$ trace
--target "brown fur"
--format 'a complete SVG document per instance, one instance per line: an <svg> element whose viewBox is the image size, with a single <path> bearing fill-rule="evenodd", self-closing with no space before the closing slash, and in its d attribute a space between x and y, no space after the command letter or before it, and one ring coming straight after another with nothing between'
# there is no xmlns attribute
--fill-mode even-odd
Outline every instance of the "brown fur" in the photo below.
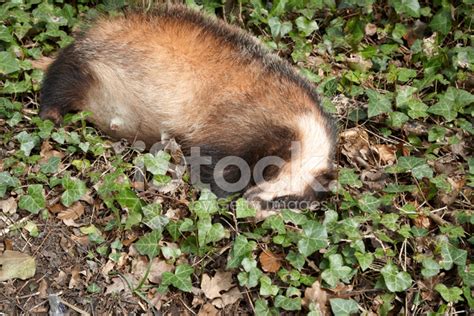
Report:
<svg viewBox="0 0 474 316"><path fill-rule="evenodd" d="M297 123L301 117L310 118L310 124L317 124L323 132L321 143L330 149L322 151L329 162L334 146L334 130L331 119L320 108L314 88L293 69L288 63L269 53L251 36L236 28L181 7L175 7L148 15L132 13L127 16L100 20L71 46L62 52L48 71L43 85L41 117L57 120L68 111L87 110L93 113L90 121L113 137L144 140L149 146L161 139L162 134L177 138L185 150L196 145L215 158L233 155L242 157L252 165L262 157L276 155L288 160L291 141L302 139L304 132ZM237 177L236 171L230 171L230 179ZM276 176L277 172L271 168L267 174ZM310 153L306 147L304 153Z"/></svg>

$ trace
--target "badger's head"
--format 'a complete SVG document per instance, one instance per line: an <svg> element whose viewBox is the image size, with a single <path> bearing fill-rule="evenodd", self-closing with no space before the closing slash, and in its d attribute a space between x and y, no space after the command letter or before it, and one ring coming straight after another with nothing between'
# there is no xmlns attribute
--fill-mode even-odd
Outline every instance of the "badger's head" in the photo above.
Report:
<svg viewBox="0 0 474 316"><path fill-rule="evenodd" d="M291 155L288 160L267 158L267 163L255 166L254 174L260 174L258 169L266 167L271 162L279 168L272 179L255 178L256 185L245 192L244 196L251 204L260 209L280 209L284 208L297 209L313 208L321 198L330 192L335 176L335 171L333 167L333 162L335 147L335 130L325 116L305 115L298 118L296 126L296 137L291 146Z"/></svg>

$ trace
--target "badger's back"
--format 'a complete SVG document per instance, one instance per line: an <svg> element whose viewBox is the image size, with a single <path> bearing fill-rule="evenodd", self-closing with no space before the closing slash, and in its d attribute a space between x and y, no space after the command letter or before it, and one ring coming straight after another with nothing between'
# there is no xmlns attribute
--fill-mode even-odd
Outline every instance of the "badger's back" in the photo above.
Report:
<svg viewBox="0 0 474 316"><path fill-rule="evenodd" d="M149 145L159 141L162 135L176 138L186 150L194 146L201 148L201 155L211 155L214 165L220 157L240 156L252 166L262 157L274 155L289 161L291 141L301 141L300 160L307 160L308 156L319 156L319 167L307 167L304 172L316 173L328 167L334 144L333 126L328 116L321 110L313 87L286 62L268 52L252 37L238 29L190 10L177 7L149 14L130 14L126 17L103 19L98 22L61 53L48 70L43 84L40 116L59 120L68 111L87 110L93 113L90 120L102 130L114 137L145 141ZM240 172L230 169L226 171L228 179L238 178Z"/></svg>

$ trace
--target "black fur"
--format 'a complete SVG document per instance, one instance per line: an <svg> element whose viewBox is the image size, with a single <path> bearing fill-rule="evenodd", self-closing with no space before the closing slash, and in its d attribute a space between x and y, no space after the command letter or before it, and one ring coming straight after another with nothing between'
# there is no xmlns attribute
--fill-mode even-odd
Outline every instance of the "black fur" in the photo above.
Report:
<svg viewBox="0 0 474 316"><path fill-rule="evenodd" d="M42 84L41 95L41 106L39 116L44 119L50 119L58 123L66 113L80 110L80 105L88 91L95 81L88 66L87 61L80 51L76 49L74 43L61 51L56 59L48 69Z"/></svg>

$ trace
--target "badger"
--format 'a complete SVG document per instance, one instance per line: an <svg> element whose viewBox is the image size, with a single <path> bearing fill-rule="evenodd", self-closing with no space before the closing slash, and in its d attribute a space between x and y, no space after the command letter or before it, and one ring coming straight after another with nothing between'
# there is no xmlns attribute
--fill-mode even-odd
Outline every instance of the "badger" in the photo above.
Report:
<svg viewBox="0 0 474 316"><path fill-rule="evenodd" d="M87 30L77 36L74 43L62 50L46 71L41 90L39 116L59 123L67 112L88 111L92 113L87 120L114 139L142 140L149 147L164 138L175 138L187 155L194 152L207 159L199 168L199 180L220 197L236 192L243 193L246 199L263 208L272 207L272 202L305 201L316 201L334 177L333 162L336 139L334 120L323 111L314 87L287 62L269 51L254 37L242 30L217 19L183 7L175 6L146 13L129 12L122 17L101 17Z"/></svg>

